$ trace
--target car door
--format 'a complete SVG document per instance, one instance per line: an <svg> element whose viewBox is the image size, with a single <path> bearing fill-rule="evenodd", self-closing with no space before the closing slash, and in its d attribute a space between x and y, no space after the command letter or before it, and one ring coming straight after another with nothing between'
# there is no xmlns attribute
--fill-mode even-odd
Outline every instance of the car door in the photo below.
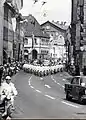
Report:
<svg viewBox="0 0 86 120"><path fill-rule="evenodd" d="M80 85L80 78L79 77L75 77L72 82L72 95L76 98L78 98L79 91Z"/></svg>
<svg viewBox="0 0 86 120"><path fill-rule="evenodd" d="M67 83L65 88L67 88L71 96L72 96L72 90L73 84L71 84L73 80L73 78L68 78L67 81L68 79L69 83L68 85Z"/></svg>
<svg viewBox="0 0 86 120"><path fill-rule="evenodd" d="M75 91L75 97L78 98L80 89L80 82L81 78L80 77L76 77L76 84L75 89L76 93Z"/></svg>
<svg viewBox="0 0 86 120"><path fill-rule="evenodd" d="M74 77L71 82L72 88L72 89L71 93L74 98L75 95L75 91L76 79Z"/></svg>

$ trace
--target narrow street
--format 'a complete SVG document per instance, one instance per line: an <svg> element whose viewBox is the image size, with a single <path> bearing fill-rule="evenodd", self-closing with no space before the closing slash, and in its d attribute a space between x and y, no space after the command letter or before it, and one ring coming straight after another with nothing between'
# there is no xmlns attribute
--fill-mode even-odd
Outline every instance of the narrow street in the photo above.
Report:
<svg viewBox="0 0 86 120"><path fill-rule="evenodd" d="M18 91L18 95L15 101L15 110L13 114L13 118L86 118L86 105L81 105L79 104L75 101L67 101L65 98L64 87L64 83L69 82L65 80L68 76L68 74L64 72L62 73L60 73L60 72L54 75L50 75L45 77L41 77L35 76L31 74L25 73L23 71L19 71L21 72L19 73L13 77L13 82L14 82L16 87Z"/></svg>
<svg viewBox="0 0 86 120"><path fill-rule="evenodd" d="M5 117L9 118L12 111L12 118L27 118L31 119L36 118L42 119L46 118L50 118L50 119L54 118L58 119L59 118L64 119L68 118L75 119L86 118L86 104L82 104L86 99L86 77L85 79L86 73L86 0L36 0L0 0L0 97L1 95L0 104L0 118ZM65 84L70 82L66 79L71 75L74 76L69 84ZM11 82L11 76L12 80L13 84ZM16 94L18 90L18 95Z"/></svg>

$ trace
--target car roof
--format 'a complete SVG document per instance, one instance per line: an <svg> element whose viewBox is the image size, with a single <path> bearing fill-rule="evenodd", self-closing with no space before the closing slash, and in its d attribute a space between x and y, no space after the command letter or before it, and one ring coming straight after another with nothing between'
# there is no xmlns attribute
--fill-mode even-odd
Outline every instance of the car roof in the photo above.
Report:
<svg viewBox="0 0 86 120"><path fill-rule="evenodd" d="M71 76L66 79L78 78L86 78L86 76Z"/></svg>
<svg viewBox="0 0 86 120"><path fill-rule="evenodd" d="M86 78L86 76L72 76L75 77Z"/></svg>

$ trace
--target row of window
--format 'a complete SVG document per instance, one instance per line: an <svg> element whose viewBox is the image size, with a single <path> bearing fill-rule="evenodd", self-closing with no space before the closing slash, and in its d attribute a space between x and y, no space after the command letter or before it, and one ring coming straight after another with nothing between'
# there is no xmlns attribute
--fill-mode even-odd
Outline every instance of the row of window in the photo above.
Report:
<svg viewBox="0 0 86 120"><path fill-rule="evenodd" d="M49 43L41 43L41 45L47 45L48 47Z"/></svg>
<svg viewBox="0 0 86 120"><path fill-rule="evenodd" d="M44 54L48 54L48 51L44 50L41 50L41 53Z"/></svg>
<svg viewBox="0 0 86 120"><path fill-rule="evenodd" d="M43 43L43 39L42 42L40 45L49 45L49 43L44 41ZM28 40L29 39L25 38L24 43L26 45L28 45ZM34 38L34 43L32 44L38 45L37 40L38 39Z"/></svg>
<svg viewBox="0 0 86 120"><path fill-rule="evenodd" d="M57 54L52 54L51 52L51 56L57 56Z"/></svg>

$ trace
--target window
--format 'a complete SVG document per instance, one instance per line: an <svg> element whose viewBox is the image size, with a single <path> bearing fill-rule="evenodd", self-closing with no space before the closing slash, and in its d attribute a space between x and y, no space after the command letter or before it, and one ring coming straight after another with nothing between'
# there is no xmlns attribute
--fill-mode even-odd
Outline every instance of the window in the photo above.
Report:
<svg viewBox="0 0 86 120"><path fill-rule="evenodd" d="M34 41L37 46L37 40L38 39L34 38Z"/></svg>
<svg viewBox="0 0 86 120"><path fill-rule="evenodd" d="M56 32L56 36L58 36L58 32Z"/></svg>
<svg viewBox="0 0 86 120"><path fill-rule="evenodd" d="M50 30L50 26L46 26L47 31L49 28Z"/></svg>
<svg viewBox="0 0 86 120"><path fill-rule="evenodd" d="M28 40L29 39L25 38L24 43L26 46L28 44Z"/></svg>
<svg viewBox="0 0 86 120"><path fill-rule="evenodd" d="M53 33L50 35L53 36Z"/></svg>
<svg viewBox="0 0 86 120"><path fill-rule="evenodd" d="M79 84L80 82L80 78L76 77L74 78L73 78L71 83L74 84Z"/></svg>
<svg viewBox="0 0 86 120"><path fill-rule="evenodd" d="M74 77L71 82L72 84L76 84L76 79Z"/></svg>
<svg viewBox="0 0 86 120"><path fill-rule="evenodd" d="M54 45L57 45L57 43L54 43Z"/></svg>

